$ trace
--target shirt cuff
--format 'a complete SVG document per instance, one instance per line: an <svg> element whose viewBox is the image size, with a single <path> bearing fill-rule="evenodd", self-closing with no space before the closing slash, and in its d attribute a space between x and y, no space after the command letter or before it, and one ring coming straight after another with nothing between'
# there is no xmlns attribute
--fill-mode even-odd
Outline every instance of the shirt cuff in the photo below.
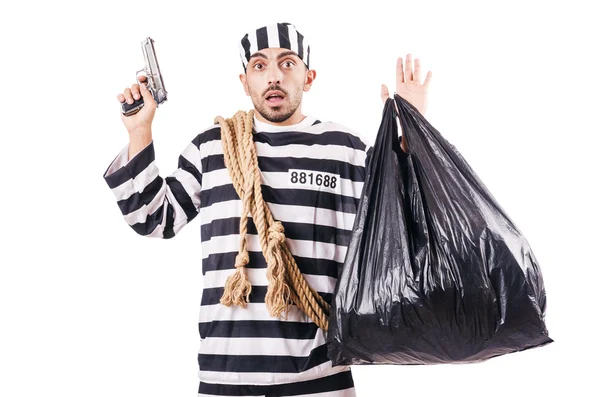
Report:
<svg viewBox="0 0 600 397"><path fill-rule="evenodd" d="M120 185L129 180L133 179L141 172L149 166L155 159L155 154L153 145L153 141L152 141L133 157L129 160L128 157L129 143L124 147L110 164L106 170L103 176L105 180L111 189Z"/></svg>

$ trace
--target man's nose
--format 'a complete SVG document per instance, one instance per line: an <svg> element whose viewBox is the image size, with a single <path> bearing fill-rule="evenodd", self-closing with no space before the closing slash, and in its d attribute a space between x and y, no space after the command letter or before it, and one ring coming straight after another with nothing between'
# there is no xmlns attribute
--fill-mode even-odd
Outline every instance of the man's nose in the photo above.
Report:
<svg viewBox="0 0 600 397"><path fill-rule="evenodd" d="M282 79L282 74L281 70L277 67L270 67L268 73L268 81L269 85L273 85L280 84Z"/></svg>

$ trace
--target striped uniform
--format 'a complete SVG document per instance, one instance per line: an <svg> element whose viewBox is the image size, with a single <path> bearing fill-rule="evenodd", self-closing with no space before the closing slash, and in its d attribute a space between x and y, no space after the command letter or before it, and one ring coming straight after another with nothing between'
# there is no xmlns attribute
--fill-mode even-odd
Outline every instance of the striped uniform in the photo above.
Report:
<svg viewBox="0 0 600 397"><path fill-rule="evenodd" d="M253 289L247 307L225 306L219 303L227 277L235 271L234 262L240 246L239 225L243 207L225 166L219 125L215 124L197 135L180 155L177 170L163 180L154 161L153 141L128 162L128 145L123 149L109 166L104 175L128 224L140 235L161 238L171 238L200 213L203 286L199 318L200 348L198 354L199 395L276 395L355 396L350 366L333 366L327 355L325 334L310 318L295 306L280 318L270 317L264 300L267 289L266 262L262 254L256 228L250 216L247 237L250 261L245 267ZM309 116L294 126L274 126L255 119L253 135L260 169L263 196L275 219L283 223L288 246L306 280L326 301L331 302L340 266L344 260L364 180L367 151L370 147L360 135L339 124L321 121Z"/></svg>

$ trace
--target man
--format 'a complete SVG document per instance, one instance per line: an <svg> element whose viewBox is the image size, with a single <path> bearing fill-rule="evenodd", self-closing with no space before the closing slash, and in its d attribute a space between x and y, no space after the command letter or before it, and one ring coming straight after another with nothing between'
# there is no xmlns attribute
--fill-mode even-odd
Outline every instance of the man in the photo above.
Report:
<svg viewBox="0 0 600 397"><path fill-rule="evenodd" d="M222 124L217 123L199 133L180 154L177 171L162 179L155 163L151 127L156 105L142 79L117 97L119 101L130 103L143 96L145 105L136 115L122 118L129 134L129 142L109 166L103 177L115 195L127 223L139 234L150 237L171 238L200 213L201 223L203 290L200 310L199 395L245 395L286 396L291 395L356 396L350 366L333 366L327 355L324 330L295 305L283 317L271 317L266 304L268 268L253 219L243 215L247 209L234 188L233 179L226 166L222 138ZM247 96L251 97L254 108L251 133L260 172L261 193L274 219L281 222L285 231L285 242L307 282L330 304L339 268L343 262L364 180L365 163L370 147L358 134L341 125L301 114L302 94L309 91L316 77L316 71L309 68L310 48L305 38L290 23L276 23L246 34L241 40L240 50L244 71L239 77ZM408 54L405 68L398 58L396 92L410 102L424 115L427 104L427 90L432 72L420 83L418 58L412 72L412 59ZM221 304L226 281L238 270L253 288L247 303L227 305ZM238 266L238 252L240 248L240 221L248 221L246 240L249 262ZM388 97L388 88L382 85L381 97L384 102ZM407 151L406 141L402 141L402 150Z"/></svg>

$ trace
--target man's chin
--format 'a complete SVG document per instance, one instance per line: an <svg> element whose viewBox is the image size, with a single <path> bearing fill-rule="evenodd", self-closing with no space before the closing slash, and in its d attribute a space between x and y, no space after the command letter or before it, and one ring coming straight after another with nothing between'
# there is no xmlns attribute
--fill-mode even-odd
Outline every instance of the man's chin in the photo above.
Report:
<svg viewBox="0 0 600 397"><path fill-rule="evenodd" d="M293 112L289 113L284 111L283 107L273 107L264 112L264 110L259 112L264 118L270 122L277 123L283 122L289 119L293 114Z"/></svg>

